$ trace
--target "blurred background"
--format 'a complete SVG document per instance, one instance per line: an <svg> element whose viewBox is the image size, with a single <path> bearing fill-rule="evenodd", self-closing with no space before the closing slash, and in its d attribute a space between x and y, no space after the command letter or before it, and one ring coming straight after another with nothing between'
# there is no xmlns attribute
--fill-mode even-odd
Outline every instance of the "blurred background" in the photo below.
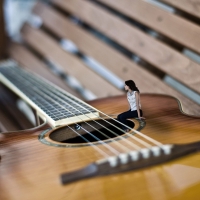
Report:
<svg viewBox="0 0 200 200"><path fill-rule="evenodd" d="M196 1L166 0L136 0L132 1L128 0L123 1L103 0L88 0L62 1L56 0L52 1L48 0L39 1L33 0L3 0L1 4L3 12L4 25L1 25L2 33L4 28L6 36L2 36L2 58L12 58L21 65L28 68L41 75L41 70L44 69L56 76L49 78L50 81L60 86L82 99L87 101L110 96L124 94L124 81L128 79L134 79L142 94L143 93L154 93L171 95L181 100L185 112L194 115L199 115L200 95L200 8ZM56 82L58 76L62 83ZM48 51L56 51L53 55ZM47 71L42 75L46 78ZM45 44L47 49L42 48ZM66 86L62 86L63 82ZM40 66L39 70L36 69Z"/></svg>

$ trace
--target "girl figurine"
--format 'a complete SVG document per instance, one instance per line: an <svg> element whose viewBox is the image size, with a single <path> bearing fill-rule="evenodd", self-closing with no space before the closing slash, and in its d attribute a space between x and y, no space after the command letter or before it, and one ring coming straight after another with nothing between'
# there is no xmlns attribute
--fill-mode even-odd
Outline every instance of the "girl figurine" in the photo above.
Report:
<svg viewBox="0 0 200 200"><path fill-rule="evenodd" d="M127 126L128 126L128 122L127 119L130 118L134 118L145 119L141 116L143 116L143 113L141 107L140 98L140 94L139 90L136 86L133 80L128 80L126 81L125 82L125 89L127 92L127 99L129 103L130 107L130 110L127 111L122 113L117 116L117 120L126 125ZM131 130L130 129L124 126L122 126L122 129L127 132Z"/></svg>

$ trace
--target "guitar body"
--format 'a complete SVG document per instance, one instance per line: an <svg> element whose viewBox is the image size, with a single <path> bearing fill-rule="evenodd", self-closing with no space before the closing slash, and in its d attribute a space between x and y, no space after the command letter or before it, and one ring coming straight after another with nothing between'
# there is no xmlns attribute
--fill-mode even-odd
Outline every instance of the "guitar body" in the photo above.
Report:
<svg viewBox="0 0 200 200"><path fill-rule="evenodd" d="M86 179L64 185L60 183L60 174L78 169L102 158L102 156L91 146L65 147L58 147L44 144L39 141L38 137L44 130L48 129L47 125L42 125L34 129L0 134L0 153L1 157L0 166L0 200L65 200L95 200L123 200L144 199L161 200L176 199L180 200L187 199L191 200L200 199L200 153L194 153L166 163L150 167L117 174ZM200 141L200 118L193 116L187 116L181 110L179 102L175 99L168 96L143 94L141 97L142 108L146 119L146 126L140 132L164 144L183 144ZM115 116L127 110L127 100L125 95L91 101L89 104L107 114L113 116ZM109 145L115 146L114 142L109 142ZM132 141L131 137L126 137L126 139ZM122 144L125 144L122 140L117 140Z"/></svg>

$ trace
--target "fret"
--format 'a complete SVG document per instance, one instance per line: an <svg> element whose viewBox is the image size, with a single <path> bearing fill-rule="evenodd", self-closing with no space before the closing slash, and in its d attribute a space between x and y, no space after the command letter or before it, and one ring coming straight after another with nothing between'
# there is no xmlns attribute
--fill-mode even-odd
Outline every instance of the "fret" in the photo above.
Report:
<svg viewBox="0 0 200 200"><path fill-rule="evenodd" d="M84 119L85 120L98 117L98 112L90 106L68 93L54 85L46 81L42 78L20 68L13 64L9 66L0 67L0 72L3 76L2 82L25 100L33 107L38 111L40 115L45 116L52 126L56 126L61 125L67 123L75 122L79 122Z"/></svg>

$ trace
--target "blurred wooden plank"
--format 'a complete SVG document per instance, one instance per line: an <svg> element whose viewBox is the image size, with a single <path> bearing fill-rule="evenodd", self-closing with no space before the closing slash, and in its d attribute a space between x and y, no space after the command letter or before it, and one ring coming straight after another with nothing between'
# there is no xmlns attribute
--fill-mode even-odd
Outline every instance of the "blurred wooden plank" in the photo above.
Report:
<svg viewBox="0 0 200 200"><path fill-rule="evenodd" d="M61 14L55 10L46 5L39 3L34 9L34 13L41 17L44 25L46 27L59 37L64 38L70 39L76 44L80 51L92 57L105 66L111 71L123 80L132 79L136 82L142 93L149 93L168 94L173 96L177 98L182 102L185 112L197 115L200 110L200 107L196 104L171 88L165 84L159 79L153 75L142 68L138 66L132 61L121 54L117 51L106 44L102 42L92 35L85 31L81 28L71 22L65 17ZM192 107L186 107L189 103Z"/></svg>
<svg viewBox="0 0 200 200"><path fill-rule="evenodd" d="M86 66L75 56L65 51L54 41L47 34L40 30L35 29L27 25L26 24L23 28L22 34L25 41L35 49L41 53L44 57L56 63L68 74L76 78L83 86L91 91L98 97L103 97L117 95L122 94L123 92L117 89L109 83L99 76Z"/></svg>
<svg viewBox="0 0 200 200"><path fill-rule="evenodd" d="M58 86L68 92L77 97L82 99L81 95L74 91L74 90L67 86L67 84L62 81L61 78L51 72L45 64L34 56L27 48L19 44L15 43L11 43L9 46L8 50L10 57L17 61L18 62L24 67L41 76Z"/></svg>
<svg viewBox="0 0 200 200"><path fill-rule="evenodd" d="M158 1L163 2L175 7L192 15L196 17L200 18L200 2L195 0L160 0Z"/></svg>
<svg viewBox="0 0 200 200"><path fill-rule="evenodd" d="M184 84L198 93L200 93L200 81L199 77L200 71L200 65L192 61L178 52L155 39L139 30L128 24L119 18L112 15L107 11L92 3L87 1L77 0L52 0L56 5L78 17L96 29L102 32L109 37L121 45L125 47L156 67L179 81Z"/></svg>
<svg viewBox="0 0 200 200"><path fill-rule="evenodd" d="M11 118L6 115L7 112L2 109L2 105L0 105L0 132L5 132L13 130L18 130L19 128L13 120L11 120Z"/></svg>
<svg viewBox="0 0 200 200"><path fill-rule="evenodd" d="M1 116L0 120L2 124L2 126L6 128L6 130L19 130L33 128L34 125L29 121L23 112L21 112L17 106L17 97L9 90L1 85L0 86L0 110L1 110L0 112L4 113L4 116Z"/></svg>
<svg viewBox="0 0 200 200"><path fill-rule="evenodd" d="M4 3L4 0L1 0L0 3L0 59L5 57L6 49L6 36L5 29L4 16L4 12L2 11L4 11L3 7Z"/></svg>
<svg viewBox="0 0 200 200"><path fill-rule="evenodd" d="M139 82L140 79L133 70L135 68L136 71L140 71L139 67L132 62L127 59L121 54L106 44L99 40L95 37L73 23L68 19L54 9L42 3L38 3L34 10L35 14L42 18L43 25L50 30L60 38L68 39L74 42L75 44L84 55L90 56L106 67L116 75L124 80L129 79L132 77L136 78ZM144 81L143 85L147 86L148 83Z"/></svg>
<svg viewBox="0 0 200 200"><path fill-rule="evenodd" d="M146 1L136 0L132 1L128 0L97 0L113 8L135 20L153 29L186 47L190 48L200 54L200 41L199 37L200 33L200 26L196 25L189 21L174 14L168 12L164 10L152 5Z"/></svg>

